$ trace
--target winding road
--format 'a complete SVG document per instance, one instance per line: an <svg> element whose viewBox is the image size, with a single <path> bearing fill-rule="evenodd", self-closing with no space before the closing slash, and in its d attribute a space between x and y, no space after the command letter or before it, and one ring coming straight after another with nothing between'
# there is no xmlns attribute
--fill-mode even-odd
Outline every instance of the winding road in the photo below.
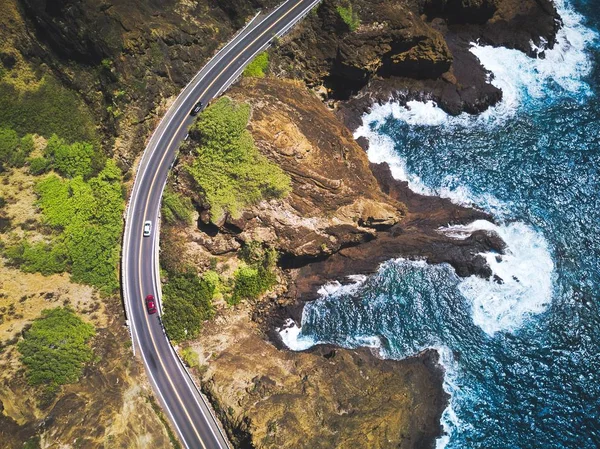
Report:
<svg viewBox="0 0 600 449"><path fill-rule="evenodd" d="M164 332L160 320L160 286L158 252L160 203L169 170L175 159L179 145L186 135L188 127L194 121L189 112L199 100L204 104L218 96L234 82L254 56L269 46L275 37L281 36L318 4L320 0L287 0L271 13L257 15L222 49L207 64L182 91L162 119L147 145L140 162L127 211L122 256L122 286L129 327L133 342L133 351L139 350L153 388L184 446L188 449L199 449L228 448L229 444L210 408L179 359ZM146 310L143 298L152 293L158 300L159 314L149 315ZM143 238L143 224L147 219L153 223L151 235Z"/></svg>

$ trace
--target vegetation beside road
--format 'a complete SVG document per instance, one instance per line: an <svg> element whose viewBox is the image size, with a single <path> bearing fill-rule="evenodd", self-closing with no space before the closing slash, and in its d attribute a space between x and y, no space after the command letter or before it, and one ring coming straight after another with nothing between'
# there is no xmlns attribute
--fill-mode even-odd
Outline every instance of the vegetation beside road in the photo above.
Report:
<svg viewBox="0 0 600 449"><path fill-rule="evenodd" d="M176 341L182 341L197 336L203 321L214 317L214 310L212 302L215 286L205 279L198 277L196 273L190 271L183 273L171 274L168 281L163 288L164 306L163 323L170 338Z"/></svg>
<svg viewBox="0 0 600 449"><path fill-rule="evenodd" d="M181 224L190 224L192 219L193 207L192 200L188 197L183 197L171 189L166 188L163 194L161 210L161 217L168 225Z"/></svg>
<svg viewBox="0 0 600 449"><path fill-rule="evenodd" d="M257 77L261 78L265 76L269 66L269 55L266 51L262 51L264 52L259 53L245 69L242 76L251 77Z"/></svg>
<svg viewBox="0 0 600 449"><path fill-rule="evenodd" d="M172 184L166 189L162 204L161 252L160 261L165 277L163 322L170 338L178 342L192 339L198 335L204 321L213 317L215 313L213 300L221 300L230 305L236 305L245 300L257 299L276 284L275 266L277 259L277 252L257 242L245 243L237 253L212 258L206 264L204 272L200 277L198 267L193 266L186 255L188 238L185 229L192 224L193 205L190 198L177 193L176 186ZM210 220L216 223L226 216L239 217L245 208L266 199L282 198L291 191L291 180L280 167L261 155L247 127L250 117L250 105L246 103L237 103L224 96L212 104L200 114L190 131L191 140L187 147L191 154L184 160L183 171L191 176L187 179L198 193L196 200L210 212ZM269 61L258 57L259 61Z"/></svg>
<svg viewBox="0 0 600 449"><path fill-rule="evenodd" d="M215 222L219 221L226 213L237 218L245 207L265 199L280 198L286 196L291 190L289 177L277 166L260 154L250 133L246 128L250 117L250 106L246 104L237 104L227 97L223 97L203 111L191 129L200 144L194 151L194 160L185 167L194 180L196 188L200 191L210 207L210 217Z"/></svg>

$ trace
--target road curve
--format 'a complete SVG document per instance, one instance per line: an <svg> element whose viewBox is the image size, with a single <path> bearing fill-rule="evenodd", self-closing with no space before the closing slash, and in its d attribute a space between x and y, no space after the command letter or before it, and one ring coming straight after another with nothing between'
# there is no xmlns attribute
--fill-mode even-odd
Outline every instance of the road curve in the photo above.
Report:
<svg viewBox="0 0 600 449"><path fill-rule="evenodd" d="M160 322L160 280L158 274L158 224L161 199L170 167L175 159L178 147L193 120L189 113L196 102L200 100L205 104L219 95L237 79L243 69L255 55L269 46L274 37L281 36L292 26L318 4L320 0L287 0L271 13L258 15L221 50L209 62L182 91L161 121L151 138L139 164L126 216L122 255L122 289L134 351L139 350L152 385L162 406L177 432L183 445L188 449L229 448L228 443L209 407L189 376L165 335ZM152 294L159 299L159 314L148 315L143 300L147 294ZM143 237L142 232L143 224L147 219L153 223L151 236Z"/></svg>

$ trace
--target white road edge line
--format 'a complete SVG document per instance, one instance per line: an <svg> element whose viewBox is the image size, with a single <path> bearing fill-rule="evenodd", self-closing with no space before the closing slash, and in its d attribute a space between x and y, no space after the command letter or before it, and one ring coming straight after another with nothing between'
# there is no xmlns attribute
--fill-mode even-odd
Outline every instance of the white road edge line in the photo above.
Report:
<svg viewBox="0 0 600 449"><path fill-rule="evenodd" d="M130 213L135 207L137 196L136 192L140 189L137 180L141 175L146 173L149 160L156 149L157 142L153 142L162 125L162 130L158 141L160 141L165 131L169 127L171 122L193 91L193 89L185 95L184 99L171 115L167 122L166 120L167 116L163 117L153 132L143 153L136 174L130 198L132 198L134 202L129 202L126 208L125 215L125 222L124 237L127 242L123 247L121 269L121 278L124 285L128 285L127 278L128 280L127 270L125 270L128 258L126 257L129 250L130 223L131 221ZM261 13L260 10L232 39L229 43L219 50L192 79L182 90L180 94L176 97L175 102L180 98L191 85L200 83L208 73L211 67L215 65L222 57L226 55L237 45L238 41L249 28L254 21ZM137 335L135 324L131 318L132 314L130 296L123 288L125 306L127 311L127 321L132 341L132 351L135 356L135 347ZM284 2L274 12L283 6ZM270 17L270 13L266 18ZM202 74L201 78L197 78Z"/></svg>
<svg viewBox="0 0 600 449"><path fill-rule="evenodd" d="M176 98L174 104L183 96L183 99L174 111L166 111L172 113L165 123L167 116L163 117L150 138L143 154L135 177L131 195L132 201L126 207L125 242L121 265L124 300L128 314L127 321L131 327L130 332L132 340L132 350L135 356L135 345L139 338L132 316L131 301L127 271L125 267L127 263L131 231L130 227L131 215L137 203L137 192L140 186L137 180L146 173L149 161L156 150L156 146L182 107L193 92L194 88L185 94L185 92L192 84L197 85L204 79L212 67L217 63L237 45L256 18L261 14L260 10L228 43L216 53L182 90ZM206 405L205 399L170 342L167 338L171 352L177 359L180 372L185 378L190 379L198 394ZM270 40L245 61L242 65L226 83L226 87L219 90L215 97L220 95L251 61L260 52L272 44ZM167 410L186 448L190 449L179 428L152 374L151 370L147 370L166 410ZM291 22L274 36L280 37L305 16L320 0L316 0L307 7ZM157 241L159 237L155 227L154 249L157 259L155 270L155 286L160 278L158 264L158 248ZM285 1L255 25L259 26L273 15L288 2ZM192 393L196 402L205 418L207 418L197 398L188 382L186 382ZM207 407L217 425L222 435L219 423L209 407ZM147 367L148 363L144 353L140 351ZM161 198L166 184L166 180L161 191ZM159 298L159 308L162 314L161 302ZM224 441L229 445L229 440L225 436ZM208 425L217 440L214 430ZM156 290L162 296L160 287ZM160 137L156 137L160 129ZM187 375L181 369L186 369ZM160 209L156 217L160 216Z"/></svg>

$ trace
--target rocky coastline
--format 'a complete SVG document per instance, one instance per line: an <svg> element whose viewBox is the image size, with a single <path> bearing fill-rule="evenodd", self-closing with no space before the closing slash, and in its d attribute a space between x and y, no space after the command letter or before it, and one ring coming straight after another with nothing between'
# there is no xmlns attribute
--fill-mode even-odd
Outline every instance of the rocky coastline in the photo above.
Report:
<svg viewBox="0 0 600 449"><path fill-rule="evenodd" d="M450 6L437 9L433 2L416 2L419 15L399 11L397 15L413 20L400 26L406 39L406 28L417 27L428 37L409 35L419 55L410 54L395 68L389 45L376 41L386 34L376 16L378 2L353 2L373 14L370 22L365 21L351 38L340 23L331 29L336 3L325 1L320 9L275 49L272 71L281 78L300 78L334 110L336 118L317 105L317 99L300 85L276 80L245 80L228 94L236 100L251 103L253 114L249 128L262 153L292 176L294 190L289 201L250 208L238 219L227 218L213 230L213 237L243 245L257 238L280 251L281 284L278 290L238 312L220 314L218 351L210 341L216 331L210 326L203 331L198 344L192 344L202 360L201 385L219 408L230 407L231 414L221 413L232 439L244 447L348 447L338 439L315 445L315 438L321 438L334 428L359 447L431 448L443 431L439 421L449 398L442 388L443 371L433 350L402 361L380 360L376 350L351 350L319 345L301 353L290 352L282 343L278 331L290 318L300 325L304 305L318 296L317 290L329 281L345 281L349 275L371 274L386 260L401 257L451 264L459 276L492 276L481 253L491 251L502 254L506 244L495 234L478 231L460 242L439 232L440 227L493 218L486 212L453 204L449 200L415 194L406 183L394 179L387 164L369 164L364 153L365 142L354 142L347 130L355 130L372 104L388 101L433 100L450 114L479 113L501 100L502 92L490 83L489 76L468 48L473 41L519 49L532 57L544 57L542 47L552 48L560 21L552 4L544 0L527 2L496 1L460 3L464 16L457 17ZM348 395L331 389L325 374L330 363L351 376L355 366L377 366L370 392L377 398L387 389L399 392L407 383L386 386L383 372L407 373L417 364L427 382L415 390L414 400L422 406L415 419L426 419L415 426L409 418L395 422L405 405L392 401L394 411L383 421L396 431L367 441L361 438L382 416L368 411L369 403L353 392L359 424L348 419L340 429L331 411L321 416L322 428L306 432L305 441L294 441L289 419L304 428L316 407L303 389L302 409L278 413L281 390L294 391L283 372L261 364L246 368L239 358L247 351L265 354L276 366L294 360L294 366L313 369L304 378L325 393L321 405L327 409ZM253 410L246 394L239 395L240 390L261 392ZM223 329L245 315L245 326L230 333ZM306 224L303 217L328 217L327 222ZM242 386L229 387L235 380L232 371L243 379ZM360 61L339 60L358 53ZM230 339L245 349L232 350ZM392 30L392 40L403 34Z"/></svg>
<svg viewBox="0 0 600 449"><path fill-rule="evenodd" d="M195 371L206 394L211 398L237 447L345 447L330 440L328 444L314 446L314 439L328 433L340 433L360 447L431 447L441 434L440 418L449 398L443 389L443 373L434 350L402 361L381 360L376 350L352 350L319 346L298 354L284 347L276 330L291 318L299 324L305 302L316 299L318 288L330 281L344 281L348 275L374 273L382 262L397 257L419 258L434 263L450 263L461 276L479 275L487 278L491 273L480 253L492 250L502 253L505 244L496 236L479 232L460 242L437 231L440 227L491 218L487 213L453 204L449 200L412 193L406 183L393 179L387 164L370 164L364 151L332 111L327 109L319 97L295 81L272 79L245 79L226 94L234 101L251 105L252 115L248 127L260 152L292 178L292 193L282 200L264 201L245 209L239 218L228 216L213 224L201 194L195 190L183 166L190 156L184 147L170 183L172 189L192 199L197 208L197 221L187 227L165 225L161 239L162 257L192 261L199 273L212 268L226 279L238 264L238 249L257 241L279 251L279 285L265 297L234 308L221 307L214 321L205 326L197 340L185 345L197 353L200 361ZM354 377L358 366L373 368L369 377L370 397L387 404L384 418L357 389L351 392L332 385L331 369L344 374L349 385L361 380ZM419 413L406 414L406 378L418 368L422 382L411 387L413 404L420 404ZM339 401L353 401L352 418L338 422ZM293 393L306 381L323 394L318 401L311 393ZM292 421L306 428L306 442L295 441ZM300 403L284 413L280 407L281 394ZM383 420L386 430L371 441L361 439L374 430ZM318 411L323 428L310 428L308 423ZM385 373L392 373L396 380L387 385ZM270 388L255 387L258 378ZM264 435L270 425L278 430ZM253 355L263 354L259 363ZM192 146L196 136L190 135Z"/></svg>
<svg viewBox="0 0 600 449"><path fill-rule="evenodd" d="M276 74L304 80L308 85L319 90L327 101L335 106L344 123L352 130L359 126L361 116L373 104L392 100L402 103L412 100L432 100L448 113L454 115L464 112L475 114L482 112L502 99L502 92L490 83L489 75L474 55L469 51L473 43L518 49L532 57L544 58L544 49L553 48L561 20L551 0L467 0L457 1L435 0L412 0L401 3L383 3L377 0L359 0L351 3L361 21L357 29L351 32L336 14L339 1L325 0L316 14L309 17L275 52Z"/></svg>
<svg viewBox="0 0 600 449"><path fill-rule="evenodd" d="M431 350L405 360L382 360L373 349L352 350L320 345L303 352L287 351L275 330L290 318L300 325L304 304L316 298L318 288L331 280L344 281L348 275L374 273L382 262L401 256L451 264L459 275L489 277L491 273L480 253L492 250L502 254L505 245L497 236L478 231L465 240L456 241L437 231L440 227L493 218L484 212L456 205L445 199L411 193L407 183L393 179L388 164L372 164L351 134L361 123L361 116L375 104L390 101L433 100L450 114L478 113L501 100L503 93L491 84L487 73L469 49L472 42L519 49L532 57L544 57L543 48L553 47L560 21L551 0L409 0L402 2L374 0L326 0L272 50L268 79L243 79L226 94L236 101L249 103L253 113L248 127L261 153L284 170L292 179L292 192L287 198L260 203L246 209L241 216L212 223L200 192L194 190L182 167L186 154L175 166L170 188L194 201L197 220L190 226L162 226L161 258L169 253L192 264L199 274L214 267L224 276L231 275L238 264L238 249L256 240L279 251L278 286L263 297L231 308L218 302L216 318L206 323L198 339L184 345L199 358L191 368L216 409L235 447L249 448L389 448L429 448L443 432L439 419L448 402L437 352ZM16 44L20 57L43 68L79 94L98 118L103 147L119 164L130 181L136 160L170 100L206 60L258 8L272 8L279 0L211 2L70 1L14 0L10 7L23 22ZM353 26L342 20L338 7L350 8L358 18Z"/></svg>

